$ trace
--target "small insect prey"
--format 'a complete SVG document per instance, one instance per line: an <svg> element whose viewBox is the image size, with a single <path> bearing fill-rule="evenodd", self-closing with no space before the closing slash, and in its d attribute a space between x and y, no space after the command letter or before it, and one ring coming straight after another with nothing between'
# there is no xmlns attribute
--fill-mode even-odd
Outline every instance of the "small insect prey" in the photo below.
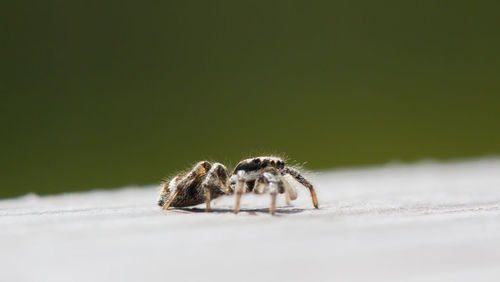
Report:
<svg viewBox="0 0 500 282"><path fill-rule="evenodd" d="M196 164L191 171L179 174L169 181L165 182L158 201L158 205L163 207L164 211L170 207L184 207L197 205L202 203L206 203L206 210L210 212L210 204L211 200L225 194L232 194L232 191L228 184L228 171L226 167L219 163L212 164L206 161L203 161Z"/></svg>
<svg viewBox="0 0 500 282"><path fill-rule="evenodd" d="M225 166L219 163L212 164L205 161L199 163L189 172L183 173L178 175L165 184L159 199L158 203L165 210L171 207L183 207L206 203L206 210L210 212L210 201L222 195L236 194L236 204L234 212L239 213L241 198L242 194L253 192L259 194L268 192L271 196L271 206L270 211L273 215L276 210L276 199L278 193L285 194L287 203L297 198L297 190L294 182L296 181L309 189L312 199L314 207L318 209L318 203L316 194L313 185L306 179L301 174L297 169L286 165L284 161L280 158L274 157L258 157L240 161L229 178L228 172Z"/></svg>

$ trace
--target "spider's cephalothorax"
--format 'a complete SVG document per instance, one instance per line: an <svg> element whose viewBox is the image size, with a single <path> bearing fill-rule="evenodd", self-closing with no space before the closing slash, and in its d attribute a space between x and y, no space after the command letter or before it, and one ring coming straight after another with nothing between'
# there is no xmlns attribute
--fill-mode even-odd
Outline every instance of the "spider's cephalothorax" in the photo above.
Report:
<svg viewBox="0 0 500 282"><path fill-rule="evenodd" d="M236 193L236 200L235 213L239 213L241 194L254 191L256 193L270 192L272 198L270 212L274 214L276 207L276 201L277 193L285 193L287 201L294 200L297 196L293 183L294 179L309 189L312 199L314 207L318 209L318 203L316 194L313 186L309 181L304 178L298 170L285 164L285 161L277 157L271 157L264 156L244 160L239 163L232 173L230 180L230 189Z"/></svg>
<svg viewBox="0 0 500 282"><path fill-rule="evenodd" d="M191 171L179 174L170 180L165 182L158 201L158 205L163 207L164 211L170 207L186 207L206 203L206 210L210 211L210 201L213 199L225 194L232 194L232 191L228 184L228 172L226 167L219 163L212 164L206 161L202 161L195 165Z"/></svg>

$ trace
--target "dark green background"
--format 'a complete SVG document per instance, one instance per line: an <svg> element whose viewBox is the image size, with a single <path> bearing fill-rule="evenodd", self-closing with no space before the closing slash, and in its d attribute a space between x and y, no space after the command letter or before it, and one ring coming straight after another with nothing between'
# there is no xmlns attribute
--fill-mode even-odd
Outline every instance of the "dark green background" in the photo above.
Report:
<svg viewBox="0 0 500 282"><path fill-rule="evenodd" d="M312 169L382 163L393 160L411 161L426 158L445 159L496 154L500 153L500 36L499 1L247 1L22 1L18 0L1 3L1 145L1 198L30 192L49 193L137 184L158 183L164 176L187 167L197 160L212 159L231 164L241 158L261 153L283 153Z"/></svg>

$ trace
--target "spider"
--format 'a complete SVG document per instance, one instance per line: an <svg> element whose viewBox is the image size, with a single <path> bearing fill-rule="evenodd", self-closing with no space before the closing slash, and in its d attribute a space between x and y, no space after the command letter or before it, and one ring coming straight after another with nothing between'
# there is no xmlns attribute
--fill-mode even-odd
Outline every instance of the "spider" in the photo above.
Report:
<svg viewBox="0 0 500 282"><path fill-rule="evenodd" d="M286 165L282 159L277 157L263 156L244 160L239 162L229 178L227 168L223 165L219 163L212 164L206 161L198 162L190 172L181 173L169 181L165 183L161 194L158 203L165 210L171 207L183 207L206 203L206 211L210 211L210 201L222 195L236 194L236 204L234 212L238 214L240 207L241 197L243 193L253 192L260 194L268 191L271 195L271 205L270 212L274 215L276 208L276 199L278 193L285 193L287 204L292 200L297 199L297 192L293 183L294 179L309 189L311 194L314 207L318 209L318 203L316 194L313 185L301 175L297 169Z"/></svg>
<svg viewBox="0 0 500 282"><path fill-rule="evenodd" d="M311 197L315 208L319 208L316 193L313 186L308 180L304 178L298 170L290 166L286 165L284 160L278 157L265 156L242 160L235 168L230 178L230 186L236 195L236 204L234 212L238 214L240 206L240 202L242 194L254 191L255 193L260 194L268 191L271 195L271 204L270 213L274 215L276 208L276 203L277 193L286 193L287 205L291 200L295 200L297 196L296 190L293 184L294 179L310 190Z"/></svg>

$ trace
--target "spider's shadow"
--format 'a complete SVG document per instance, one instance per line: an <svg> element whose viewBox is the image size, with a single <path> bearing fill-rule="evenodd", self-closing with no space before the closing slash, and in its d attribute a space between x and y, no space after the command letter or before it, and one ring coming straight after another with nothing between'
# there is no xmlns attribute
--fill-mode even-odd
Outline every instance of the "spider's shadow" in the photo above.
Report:
<svg viewBox="0 0 500 282"><path fill-rule="evenodd" d="M243 208L245 209L240 209L239 213L247 213L252 215L261 214L269 214L271 209L267 208L259 208L253 209ZM282 208L284 209L277 208L275 212L277 214L295 214L300 213L304 211L304 209L298 208ZM174 209L193 213L206 213L205 208L191 207L186 207L182 208L183 207ZM213 213L234 213L234 210L230 209L216 208L212 208L210 212Z"/></svg>

